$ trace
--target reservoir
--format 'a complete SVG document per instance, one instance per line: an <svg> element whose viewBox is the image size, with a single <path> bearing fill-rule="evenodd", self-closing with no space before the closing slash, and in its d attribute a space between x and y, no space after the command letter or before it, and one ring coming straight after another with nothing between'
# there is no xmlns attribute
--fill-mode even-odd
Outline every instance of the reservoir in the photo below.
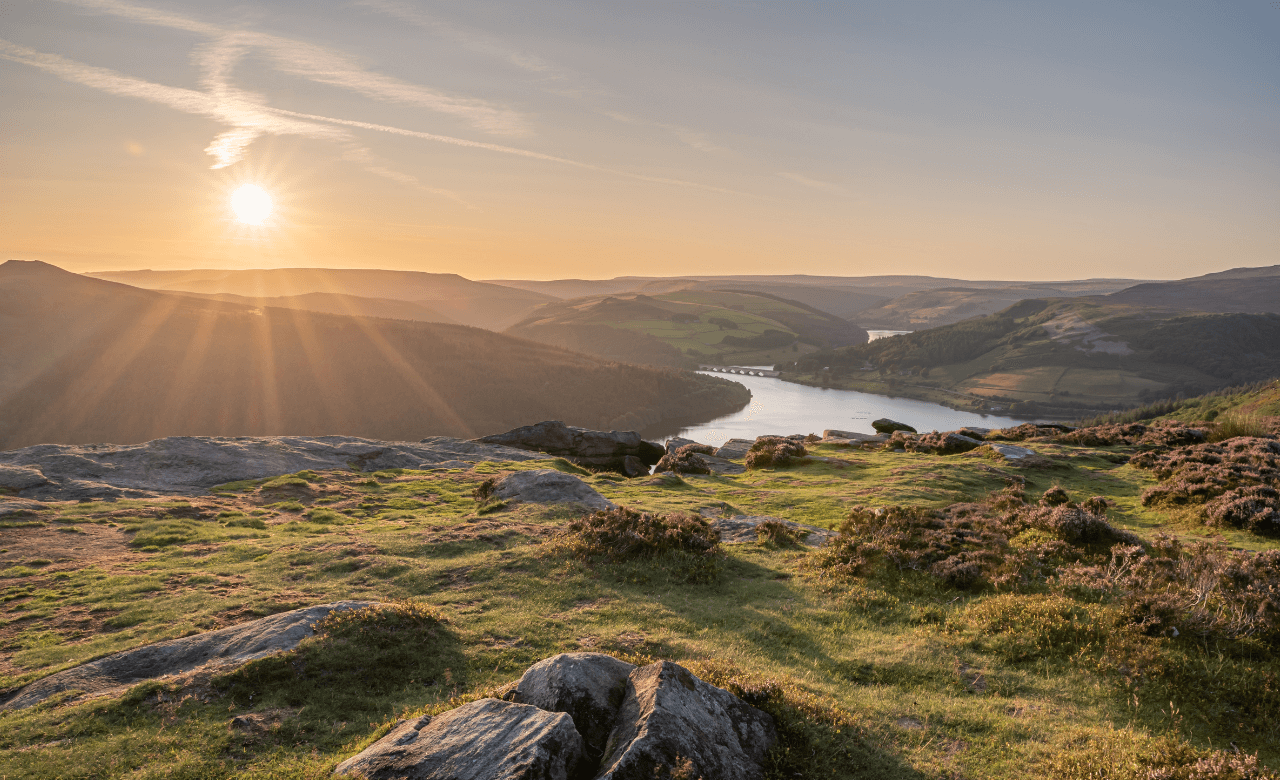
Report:
<svg viewBox="0 0 1280 780"><path fill-rule="evenodd" d="M675 431L669 429L646 431L646 437L658 440L679 436L717 447L730 438L753 439L761 435L820 434L825 428L871 434L875 432L870 424L873 420L885 417L911 425L922 433L934 430L945 431L967 426L998 428L1013 426L1025 421L1007 417L954 410L933 403L903 398L894 398L848 390L819 388L787 382L775 378L717 374L708 374L738 381L752 392L752 401L739 412Z"/></svg>

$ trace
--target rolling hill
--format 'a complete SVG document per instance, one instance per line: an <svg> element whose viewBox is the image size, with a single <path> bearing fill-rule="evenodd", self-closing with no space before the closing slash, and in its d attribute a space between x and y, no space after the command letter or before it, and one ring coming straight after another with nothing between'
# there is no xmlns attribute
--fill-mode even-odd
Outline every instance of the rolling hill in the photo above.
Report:
<svg viewBox="0 0 1280 780"><path fill-rule="evenodd" d="M1110 296L1072 299L1029 299L992 315L844 349L807 354L783 368L785 378L940 399L940 393L954 402L982 408L1008 408L1029 414L1078 409L1118 408L1154 398L1202 392L1280 376L1280 315L1235 313L1197 314L1114 303Z"/></svg>
<svg viewBox="0 0 1280 780"><path fill-rule="evenodd" d="M866 332L843 319L797 302L762 293L730 290L680 290L659 295L593 296L545 305L506 332L510 334L585 351L612 359L663 365L693 365L697 362L733 362L749 365L770 364L781 358L813 349L863 343L867 338Z"/></svg>
<svg viewBox="0 0 1280 780"><path fill-rule="evenodd" d="M731 290L779 296L852 321L864 328L915 329L953 323L971 316L993 313L1019 300L1036 297L1064 297L1109 294L1135 284L1136 280L1103 279L1045 282L1004 281L973 281L923 276L899 275L855 277L794 275L739 275L660 278L650 277L619 277L608 280L493 280L492 283L566 299L630 293L653 295L692 290Z"/></svg>
<svg viewBox="0 0 1280 780"><path fill-rule="evenodd" d="M470 327L263 308L147 290L73 274L44 263L11 261L0 267L0 449L39 443L138 442L169 435L313 435L334 433L390 440L412 440L431 435L480 436L547 419L595 428L640 429L663 422L705 420L740 408L750 396L740 385L686 372L622 365Z"/></svg>
<svg viewBox="0 0 1280 780"><path fill-rule="evenodd" d="M290 298L317 293L375 299L413 302L459 323L494 330L501 330L520 320L540 304L556 300L554 296L470 280L457 275L385 270L300 268L253 270L119 271L93 273L89 276L148 289L209 294L228 294L254 298ZM393 313L375 315L397 317Z"/></svg>
<svg viewBox="0 0 1280 780"><path fill-rule="evenodd" d="M1118 303L1162 307L1176 310L1214 312L1275 313L1280 311L1280 266L1242 268L1176 281L1143 283L1112 294L1107 298Z"/></svg>

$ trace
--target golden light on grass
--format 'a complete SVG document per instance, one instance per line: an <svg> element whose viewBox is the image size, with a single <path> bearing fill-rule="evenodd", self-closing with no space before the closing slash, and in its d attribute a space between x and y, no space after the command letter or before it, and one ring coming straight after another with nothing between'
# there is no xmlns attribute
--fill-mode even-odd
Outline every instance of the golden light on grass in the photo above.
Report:
<svg viewBox="0 0 1280 780"><path fill-rule="evenodd" d="M231 193L230 204L239 222L251 225L262 225L271 214L273 209L273 200L266 190L255 184L243 184Z"/></svg>

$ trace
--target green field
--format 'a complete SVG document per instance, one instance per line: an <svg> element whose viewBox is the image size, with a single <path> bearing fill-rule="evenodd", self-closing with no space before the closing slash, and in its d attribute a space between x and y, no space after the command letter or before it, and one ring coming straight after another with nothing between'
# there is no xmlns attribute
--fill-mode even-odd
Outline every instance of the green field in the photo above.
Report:
<svg viewBox="0 0 1280 780"><path fill-rule="evenodd" d="M447 621L418 670L348 671L371 692L357 697L267 681L291 678L306 658L359 665L319 639L254 671L188 688L142 685L128 696L0 713L0 777L321 777L407 714L436 711L513 681L529 664L559 651L595 650L638 660L671 657L716 680L774 681L782 709L812 744L779 764L808 777L1081 777L1112 760L1136 768L1142 756L1196 756L1231 743L1280 767L1280 733L1274 717L1252 714L1250 701L1275 697L1280 662L1266 646L1218 638L1147 636L1129 631L1107 595L1040 579L1013 586L956 589L922 571L885 566L855 576L833 575L818 552L768 543L727 545L712 581L690 582L676 558L613 564L565 556L558 536L573 514L566 509L478 504L471 493L484 479L509 470L550 467L580 472L562 461L535 461L442 472L325 472L236 484L202 498L52 504L4 522L0 552L0 687L13 687L103 654L297 607L343 599L410 600ZM1235 530L1206 529L1188 510L1144 507L1139 497L1156 479L1124 462L1130 447L1087 448L1040 442L1031 445L1042 457L1026 468L1002 462L979 450L956 457L818 447L811 453L831 460L735 475L628 479L606 474L582 476L611 501L652 512L765 514L832 529L858 505L941 507L997 495L1014 479L1025 479L1029 501L1058 485L1074 500L1106 495L1110 523L1151 540L1159 532L1251 550L1276 549L1279 544ZM256 712L273 726L251 734L227 728L231 717ZM1118 654L1166 669L1163 676L1134 672ZM1083 561L1107 562L1105 552L1079 550ZM1107 778L1148 777L1116 768Z"/></svg>

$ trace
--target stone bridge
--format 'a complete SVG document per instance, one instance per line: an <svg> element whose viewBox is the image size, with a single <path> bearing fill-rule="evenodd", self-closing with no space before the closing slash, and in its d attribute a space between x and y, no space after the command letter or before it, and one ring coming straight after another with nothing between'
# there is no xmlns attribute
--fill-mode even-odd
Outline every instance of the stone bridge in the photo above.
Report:
<svg viewBox="0 0 1280 780"><path fill-rule="evenodd" d="M776 377L780 375L779 371L769 369L735 366L721 366L700 364L698 369L702 371L706 371L753 376Z"/></svg>

